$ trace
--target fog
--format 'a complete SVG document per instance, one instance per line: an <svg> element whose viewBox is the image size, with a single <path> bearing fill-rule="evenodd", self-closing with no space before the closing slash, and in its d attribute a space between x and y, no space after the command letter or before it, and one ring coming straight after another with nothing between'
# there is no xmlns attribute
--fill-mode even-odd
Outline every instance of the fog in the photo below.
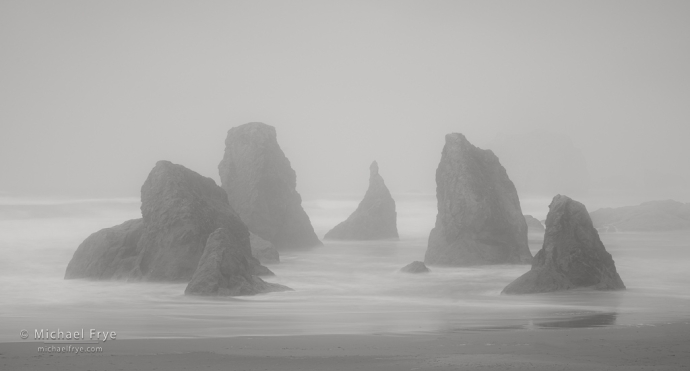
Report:
<svg viewBox="0 0 690 371"><path fill-rule="evenodd" d="M481 148L492 148L506 138L515 138L512 147L547 158L561 158L559 143L549 142L549 138L564 138L582 157L588 179L578 191L589 206L613 206L667 198L690 202L690 146L686 146L690 131L690 52L687 2L442 2L209 1L205 2L37 2L3 1L0 5L0 126L0 190L5 196L78 197L138 197L140 185L157 160L168 159L218 180L217 166L222 156L227 129L255 120L276 126L279 142L297 173L298 190L307 201L334 194L363 194L369 162L377 160L391 193L435 193L434 175L446 132L461 132ZM532 193L545 197L571 191L546 178L551 187L518 188L522 197ZM502 159L511 177L521 179L521 168ZM572 173L565 166L558 174Z"/></svg>
<svg viewBox="0 0 690 371"><path fill-rule="evenodd" d="M365 333L450 333L458 330L651 325L686 320L690 289L687 269L690 264L690 231L601 233L628 290L612 292L575 290L539 295L499 295L505 286L530 269L529 265L434 267L429 275L404 275L399 268L423 257L437 215L435 174L446 134L459 131L478 147L494 150L517 188L522 212L544 220L551 198L560 192L583 202L589 211L663 199L690 202L690 21L690 2L584 1L569 2L369 1L124 1L112 2L72 1L50 2L1 1L0 6L0 314L0 343L15 341L21 328L115 328L123 339L144 338ZM64 280L65 269L79 244L92 233L140 216L140 187L157 161L167 159L220 182L217 167L222 158L227 130L255 120L276 127L279 144L296 172L303 205L319 238L350 215L366 191L370 164L375 159L396 204L399 241L334 242L306 251L283 251L267 282L283 284L295 290L242 297L196 297L184 294L186 283ZM531 254L541 249L544 235L529 233Z"/></svg>

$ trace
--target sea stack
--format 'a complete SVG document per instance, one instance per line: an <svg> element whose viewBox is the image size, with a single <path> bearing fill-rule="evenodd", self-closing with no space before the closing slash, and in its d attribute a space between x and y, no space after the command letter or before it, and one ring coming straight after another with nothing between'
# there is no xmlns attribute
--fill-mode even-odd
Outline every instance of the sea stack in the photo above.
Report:
<svg viewBox="0 0 690 371"><path fill-rule="evenodd" d="M441 160L436 172L438 214L435 225L430 234L425 259L427 265L465 266L495 264L525 264L531 262L532 257L528 247L527 226L522 213L516 189L499 160L490 150L483 150L472 145L461 133L446 134Z"/></svg>
<svg viewBox="0 0 690 371"><path fill-rule="evenodd" d="M115 227L103 229L91 235L78 247L66 269L65 278L114 279L126 279L173 282L189 282L196 269L209 235L218 228L223 228L233 235L255 274L272 274L251 255L248 229L229 205L225 191L212 180L182 166L166 161L159 161L151 171L141 189L142 218L129 221Z"/></svg>
<svg viewBox="0 0 690 371"><path fill-rule="evenodd" d="M219 228L209 235L207 242L197 268L185 291L185 295L212 296L232 296L251 295L274 291L285 291L290 289L285 286L266 282L252 274L251 264L246 255L244 241L235 234L224 228Z"/></svg>
<svg viewBox="0 0 690 371"><path fill-rule="evenodd" d="M617 272L614 261L603 245L588 213L585 206L581 203L562 195L556 195L551 203L546 221L546 230L543 246L533 259L531 270L518 278L506 287L502 293L507 294L520 294L539 293L582 288L586 288L598 290L624 290L625 286Z"/></svg>
<svg viewBox="0 0 690 371"><path fill-rule="evenodd" d="M378 164L375 160L370 166L369 186L364 197L357 208L347 219L336 226L327 233L324 237L326 239L339 240L363 240L394 239L398 239L397 222L397 216L395 203L379 172Z"/></svg>
<svg viewBox="0 0 690 371"><path fill-rule="evenodd" d="M306 248L323 245L315 233L308 216L301 206L302 199L296 189L296 174L277 142L275 128L264 123L254 122L229 129L225 143L226 147L224 156L218 167L222 186L232 207L239 215L251 232L270 242L278 249L291 249Z"/></svg>

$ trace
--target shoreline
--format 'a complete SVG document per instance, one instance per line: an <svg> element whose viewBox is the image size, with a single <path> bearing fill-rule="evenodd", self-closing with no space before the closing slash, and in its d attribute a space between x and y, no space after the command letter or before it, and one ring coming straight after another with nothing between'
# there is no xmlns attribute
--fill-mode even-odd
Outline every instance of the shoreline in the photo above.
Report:
<svg viewBox="0 0 690 371"><path fill-rule="evenodd" d="M616 370L690 370L690 321L681 321L670 324L579 328L501 329L465 330L441 333L340 335L245 336L213 338L149 339L119 339L102 343L103 354L39 354L36 348L44 343L32 341L0 343L0 369L17 370L49 369L54 370L86 369L107 370L129 369L148 370L348 370L354 369L371 370L449 370L453 369L514 370Z"/></svg>

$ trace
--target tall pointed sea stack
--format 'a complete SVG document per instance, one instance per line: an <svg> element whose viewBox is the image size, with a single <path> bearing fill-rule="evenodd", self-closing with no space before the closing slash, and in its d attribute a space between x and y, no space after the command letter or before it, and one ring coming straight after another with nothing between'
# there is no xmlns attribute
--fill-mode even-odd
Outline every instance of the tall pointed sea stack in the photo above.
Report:
<svg viewBox="0 0 690 371"><path fill-rule="evenodd" d="M226 147L224 157L218 166L222 185L233 208L240 216L251 232L272 243L279 249L302 248L323 245L315 233L308 216L301 206L302 199L296 190L296 174L277 142L275 128L262 123L254 122L229 129L225 143Z"/></svg>
<svg viewBox="0 0 690 371"><path fill-rule="evenodd" d="M379 174L378 164L375 160L370 166L370 170L369 187L364 197L357 208L347 219L336 226L325 235L324 239L345 240L369 240L398 238L397 223L397 215L395 206L395 202L385 184L383 179Z"/></svg>
<svg viewBox="0 0 690 371"><path fill-rule="evenodd" d="M441 160L436 172L438 214L435 225L430 234L424 263L436 265L467 266L489 264L506 264L529 263L532 257L528 247L527 226L522 214L516 188L508 177L506 171L492 151L479 149L470 143L461 133L446 134Z"/></svg>
<svg viewBox="0 0 690 371"><path fill-rule="evenodd" d="M549 206L549 212L547 217L545 237L542 249L534 257L531 270L518 278L510 284L502 292L506 294L522 294L548 292L578 288L589 288L599 290L623 290L625 286L617 272L614 261L603 245L588 213L584 205L565 196L557 195Z"/></svg>
<svg viewBox="0 0 690 371"><path fill-rule="evenodd" d="M91 235L78 247L66 269L65 278L116 279L137 279L155 281L189 281L197 268L209 235L218 228L223 228L233 235L237 243L239 251L245 255L253 274L271 273L251 255L248 229L230 207L225 192L212 180L182 166L166 161L159 161L150 173L141 189L142 219L131 220L118 226L101 230Z"/></svg>

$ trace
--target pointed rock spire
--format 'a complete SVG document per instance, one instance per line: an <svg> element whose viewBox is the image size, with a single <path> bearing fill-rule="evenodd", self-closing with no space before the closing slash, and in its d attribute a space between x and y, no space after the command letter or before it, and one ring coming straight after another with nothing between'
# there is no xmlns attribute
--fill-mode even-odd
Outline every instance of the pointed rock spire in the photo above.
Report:
<svg viewBox="0 0 690 371"><path fill-rule="evenodd" d="M378 163L375 160L370 166L370 170L369 187L364 197L357 208L347 219L336 226L325 235L324 239L343 240L372 240L381 239L398 238L397 223L397 216L395 202L379 173Z"/></svg>

